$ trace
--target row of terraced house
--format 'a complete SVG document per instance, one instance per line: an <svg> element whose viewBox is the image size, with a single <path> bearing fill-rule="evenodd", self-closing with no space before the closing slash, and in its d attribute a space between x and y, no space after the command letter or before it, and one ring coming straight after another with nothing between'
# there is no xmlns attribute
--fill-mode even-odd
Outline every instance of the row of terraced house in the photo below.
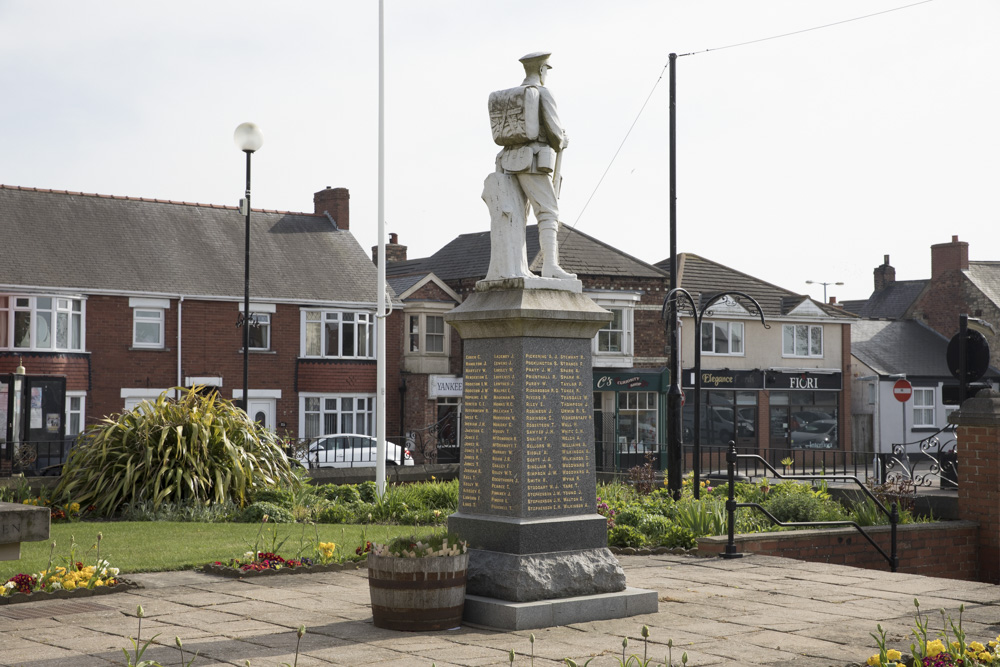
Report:
<svg viewBox="0 0 1000 667"><path fill-rule="evenodd" d="M0 265L0 405L3 472L14 469L11 403L16 369L24 371L23 441L69 444L88 425L178 387L208 387L227 399L242 400L244 218L236 207L0 186L0 216L6 252ZM699 306L718 293L737 290L755 298L760 314L744 300L726 297L707 311L697 331L689 308L681 311L681 380L686 396L682 431L687 442L693 433L694 346L700 346L703 384L702 443L722 446L732 440L748 452L813 447L866 452L879 445L878 416L867 400L871 388L899 372L852 350L852 327L868 332L869 322L888 321L875 307L884 300L886 268L871 299L844 306L816 301L692 253L678 256L678 281ZM378 267L352 236L348 190L328 187L315 193L313 212L254 211L252 217L248 413L289 440L330 433L374 434L376 402L375 317ZM443 319L485 276L491 250L488 231L458 236L428 258L410 259L395 233L386 247L386 271L394 306L386 326L386 421L389 439L407 443L419 460L447 461L461 458L462 341ZM662 309L670 281L670 260L649 264L568 226L560 232L561 263L583 281L585 293L614 316L593 340L593 399L599 466L623 468L661 450L666 437L667 345ZM933 309L933 289L929 298L888 320L919 325L921 315L933 311L947 329L947 316ZM528 256L536 270L540 261L536 227L528 228ZM939 367L918 382L937 382L933 409L941 411ZM924 352L931 357L947 338L940 332ZM34 465L64 456L62 449Z"/></svg>

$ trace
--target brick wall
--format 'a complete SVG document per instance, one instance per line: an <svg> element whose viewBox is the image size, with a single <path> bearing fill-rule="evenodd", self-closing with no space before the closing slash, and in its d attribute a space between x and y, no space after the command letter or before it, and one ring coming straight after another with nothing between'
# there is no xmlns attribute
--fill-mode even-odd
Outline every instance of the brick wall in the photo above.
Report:
<svg viewBox="0 0 1000 667"><path fill-rule="evenodd" d="M978 545L980 564L980 580L1000 584L1000 394L993 391L983 391L974 398L966 400L953 418L958 426L956 435L958 443L958 502L959 518L966 520L977 521L981 526Z"/></svg>
<svg viewBox="0 0 1000 667"><path fill-rule="evenodd" d="M972 520L923 524L909 524L898 526L897 541L897 552L899 556L899 572L971 581L977 580L978 567L977 546L980 531L978 525ZM853 528L791 531L776 533L763 533L736 536L737 552L782 557L806 561L847 565L868 569L889 571L888 561L877 551ZM723 535L698 539L698 555L717 555L723 553L727 540ZM890 553L890 526L866 527L873 539L886 553Z"/></svg>

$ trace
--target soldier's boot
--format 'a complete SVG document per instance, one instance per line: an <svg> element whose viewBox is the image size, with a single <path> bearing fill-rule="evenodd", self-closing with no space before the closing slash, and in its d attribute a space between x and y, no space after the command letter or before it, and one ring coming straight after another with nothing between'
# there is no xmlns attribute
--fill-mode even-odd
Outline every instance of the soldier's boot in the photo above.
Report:
<svg viewBox="0 0 1000 667"><path fill-rule="evenodd" d="M546 278L567 279L576 279L576 275L565 271L559 265L557 234L558 222L553 223L539 223L539 241L543 256L542 277Z"/></svg>

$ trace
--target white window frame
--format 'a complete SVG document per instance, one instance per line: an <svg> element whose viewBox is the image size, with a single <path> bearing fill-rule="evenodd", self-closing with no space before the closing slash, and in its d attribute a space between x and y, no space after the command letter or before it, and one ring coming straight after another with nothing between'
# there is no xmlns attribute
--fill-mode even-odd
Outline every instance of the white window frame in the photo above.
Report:
<svg viewBox="0 0 1000 667"><path fill-rule="evenodd" d="M936 393L934 388L930 387L914 387L912 393L912 424L914 428L934 427L936 422L935 417L936 409Z"/></svg>
<svg viewBox="0 0 1000 667"><path fill-rule="evenodd" d="M22 294L0 294L6 300L6 304L0 306L0 350L59 352L81 352L86 349L85 330L86 299L82 297L53 294L30 295ZM29 331L27 346L17 346L15 336L17 313L27 314ZM48 345L44 346L40 345L39 327L44 320L48 322ZM38 306L40 298L50 300L47 308ZM60 325L65 336L65 344L60 344ZM74 332L77 338L74 342Z"/></svg>
<svg viewBox="0 0 1000 667"><path fill-rule="evenodd" d="M136 349L165 349L165 312L170 306L170 299L138 298L130 298L129 304L133 311L132 336L132 347ZM158 329L158 342L139 341L138 332L140 324L147 325L156 325Z"/></svg>
<svg viewBox="0 0 1000 667"><path fill-rule="evenodd" d="M375 436L376 403L374 394L301 392L299 398L300 406L299 428L300 438L306 439L324 435L343 433L350 433ZM325 431L328 414L332 417L335 428L331 431ZM349 414L351 418L350 430L346 430L345 418ZM315 425L309 424L311 415L315 415ZM345 403L349 399L351 408L345 410Z"/></svg>
<svg viewBox="0 0 1000 667"><path fill-rule="evenodd" d="M413 312L407 314L407 329L406 354L411 355L445 356L449 354L450 343L449 328L445 322L443 313L429 312ZM441 322L442 332L431 334L428 330L428 318L435 318ZM442 350L428 350L428 340L431 335L440 336ZM414 330L414 322L416 322L416 330Z"/></svg>
<svg viewBox="0 0 1000 667"><path fill-rule="evenodd" d="M271 351L271 328L273 316L276 312L276 304L272 303L260 303L250 301L251 333L251 338L250 351ZM261 328L264 332L263 339L263 346L257 346L253 344L252 328ZM238 312L242 317L243 309L243 302L238 303ZM242 352L243 333L241 329L240 350Z"/></svg>
<svg viewBox="0 0 1000 667"><path fill-rule="evenodd" d="M598 305L607 310L621 312L620 328L611 328L614 324L614 320L600 329L592 340L592 363L594 367L632 367L634 357L634 314L641 296L638 292L618 292L588 291L587 295ZM621 338L621 349L616 351L601 350L602 339L617 333Z"/></svg>
<svg viewBox="0 0 1000 667"><path fill-rule="evenodd" d="M807 358L823 358L824 354L824 329L823 325L811 324L784 324L782 328L782 357ZM807 333L806 350L802 354L796 347L798 339L797 330L800 326L807 328ZM792 353L789 353L786 349L786 338L789 334L791 330ZM812 352L813 346L818 335L819 353Z"/></svg>
<svg viewBox="0 0 1000 667"><path fill-rule="evenodd" d="M376 340L375 313L370 311L312 308L302 308L300 312L300 357L307 358L376 359ZM327 341L326 328L335 323L338 329L337 341L338 349L333 353L326 349ZM353 353L344 354L343 348L345 324L354 327L354 348ZM310 349L310 331L317 339L314 344L319 346L317 351ZM366 343L362 346L360 342L364 336ZM358 335L363 330L365 336Z"/></svg>
<svg viewBox="0 0 1000 667"><path fill-rule="evenodd" d="M167 392L170 398L174 398L174 393L167 388L122 388L120 391L120 396L124 401L124 411L130 411L139 405L144 402L154 403L162 393Z"/></svg>
<svg viewBox="0 0 1000 667"><path fill-rule="evenodd" d="M65 434L67 438L76 436L86 430L86 391L67 390L65 396L66 401L65 406ZM78 417L78 421L79 427L76 431L71 433L72 420L74 416ZM76 410L72 408L73 399L79 399L79 404Z"/></svg>
<svg viewBox="0 0 1000 667"><path fill-rule="evenodd" d="M745 356L746 341L745 340L745 332L746 328L744 322L740 321L712 320L702 321L702 327L713 326L713 335L711 339L713 349L709 350L704 348L704 336L699 334L699 343L702 347L700 352L704 355L721 356ZM724 329L726 339L729 344L730 350L726 352L719 352L715 350L716 336L714 332L720 329ZM740 349L737 351L732 351L733 331L734 327L739 329L739 335Z"/></svg>

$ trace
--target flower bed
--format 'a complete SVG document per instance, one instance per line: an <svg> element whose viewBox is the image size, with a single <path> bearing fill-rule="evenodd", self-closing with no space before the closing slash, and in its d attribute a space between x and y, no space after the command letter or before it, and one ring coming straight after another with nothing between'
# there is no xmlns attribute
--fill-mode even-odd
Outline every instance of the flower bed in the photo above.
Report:
<svg viewBox="0 0 1000 667"><path fill-rule="evenodd" d="M321 542L318 551L319 561L307 557L287 559L273 552L249 551L240 558L231 559L227 562L217 561L204 565L201 571L222 576L238 578L284 574L327 572L335 572L350 569L359 569L364 564L358 560L333 561L334 544Z"/></svg>
<svg viewBox="0 0 1000 667"><path fill-rule="evenodd" d="M20 573L10 578L0 589L0 604L7 604L48 599L59 599L73 597L85 597L122 591L136 585L119 578L119 570L110 566L109 561L98 558L95 565L87 566L71 557L76 553L71 549L71 556L66 567L50 565L45 570L32 574Z"/></svg>

